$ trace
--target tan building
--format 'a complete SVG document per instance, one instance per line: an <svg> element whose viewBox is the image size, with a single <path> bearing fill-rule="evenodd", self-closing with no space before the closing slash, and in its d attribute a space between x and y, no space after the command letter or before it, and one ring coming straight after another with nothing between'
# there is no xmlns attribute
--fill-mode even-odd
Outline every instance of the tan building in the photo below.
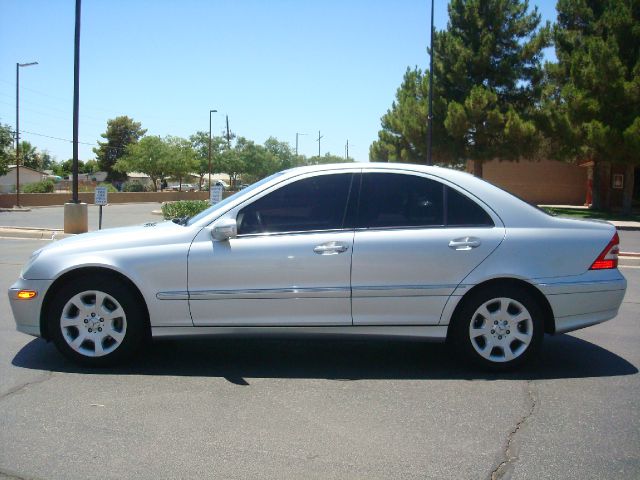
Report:
<svg viewBox="0 0 640 480"><path fill-rule="evenodd" d="M555 205L584 205L587 200L588 178L587 168L572 164L553 160L530 161L526 160L518 161L505 161L494 160L483 163L483 178L488 181L506 190L531 203ZM466 171L473 172L472 162L468 162Z"/></svg>
<svg viewBox="0 0 640 480"><path fill-rule="evenodd" d="M0 177L0 193L15 193L16 189L17 179L16 165L9 165L7 174ZM19 170L20 182L21 186L32 183L37 183L47 178L47 174L27 167L21 166Z"/></svg>

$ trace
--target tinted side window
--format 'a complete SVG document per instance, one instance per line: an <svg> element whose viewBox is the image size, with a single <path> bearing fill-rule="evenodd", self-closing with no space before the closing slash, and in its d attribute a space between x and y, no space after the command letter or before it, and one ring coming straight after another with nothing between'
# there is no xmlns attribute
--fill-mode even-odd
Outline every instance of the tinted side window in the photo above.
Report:
<svg viewBox="0 0 640 480"><path fill-rule="evenodd" d="M237 214L238 234L249 234L338 229L343 227L347 203L353 175L349 173L322 175L308 178L293 182L274 191L257 200L244 208Z"/></svg>
<svg viewBox="0 0 640 480"><path fill-rule="evenodd" d="M363 228L398 227L433 226L443 226L443 204L444 186L438 182L425 178L413 175L386 173L367 173L362 176L362 184L358 215L358 227Z"/></svg>
<svg viewBox="0 0 640 480"><path fill-rule="evenodd" d="M494 226L492 219L478 204L452 188L447 187L447 226Z"/></svg>

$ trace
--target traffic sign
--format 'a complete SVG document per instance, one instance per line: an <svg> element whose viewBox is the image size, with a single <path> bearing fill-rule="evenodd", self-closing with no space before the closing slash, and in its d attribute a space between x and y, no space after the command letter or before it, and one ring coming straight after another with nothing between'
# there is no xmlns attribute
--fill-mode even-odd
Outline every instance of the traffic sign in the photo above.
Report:
<svg viewBox="0 0 640 480"><path fill-rule="evenodd" d="M104 206L102 205L107 205L107 187L96 187L95 192L95 198L94 203L97 205Z"/></svg>

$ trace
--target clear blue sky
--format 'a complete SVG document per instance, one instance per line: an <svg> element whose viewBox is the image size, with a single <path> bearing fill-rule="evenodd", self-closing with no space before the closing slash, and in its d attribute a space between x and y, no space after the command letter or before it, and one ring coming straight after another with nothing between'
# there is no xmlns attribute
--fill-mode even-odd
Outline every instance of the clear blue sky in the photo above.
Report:
<svg viewBox="0 0 640 480"><path fill-rule="evenodd" d="M125 114L140 122L149 134L188 136L199 130L208 131L209 109L218 109L213 119L213 134L223 131L225 114L229 115L231 131L260 143L272 135L294 147L296 132L310 134L300 137L300 153L310 156L318 153L317 133L322 131L322 151L342 156L348 138L352 158L366 162L370 143L377 138L381 117L390 106L407 66L428 66L430 0L324 0L320 1L286 0L83 0L82 9L79 141L94 144L106 128L106 120ZM59 162L72 157L72 143L43 136L72 139L74 0L0 0L0 122L15 126L15 64L38 61L39 65L20 69L20 120L21 138L54 155ZM444 29L447 23L446 0L435 0L435 28ZM544 20L555 20L555 1L537 1ZM80 145L80 160L94 158L91 145Z"/></svg>

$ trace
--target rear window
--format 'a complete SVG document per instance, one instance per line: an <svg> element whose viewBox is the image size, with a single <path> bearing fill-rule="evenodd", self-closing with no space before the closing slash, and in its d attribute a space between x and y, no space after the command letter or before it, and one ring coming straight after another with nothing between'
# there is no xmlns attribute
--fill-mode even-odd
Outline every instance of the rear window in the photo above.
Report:
<svg viewBox="0 0 640 480"><path fill-rule="evenodd" d="M410 174L388 173L376 173L363 174L357 222L358 228L442 227L493 227L494 223L488 213L472 199L452 188L448 187L436 180Z"/></svg>
<svg viewBox="0 0 640 480"><path fill-rule="evenodd" d="M494 223L485 210L472 200L459 192L449 187L446 187L447 197L446 201L447 205L447 219L446 224L453 227L460 226L494 226Z"/></svg>

